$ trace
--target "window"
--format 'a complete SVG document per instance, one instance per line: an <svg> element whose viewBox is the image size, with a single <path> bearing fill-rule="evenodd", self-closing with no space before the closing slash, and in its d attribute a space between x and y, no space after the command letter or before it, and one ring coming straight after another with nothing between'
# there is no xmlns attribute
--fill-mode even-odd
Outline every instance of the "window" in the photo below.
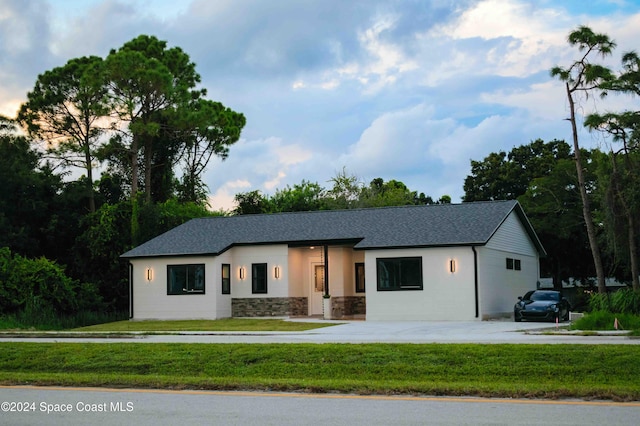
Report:
<svg viewBox="0 0 640 426"><path fill-rule="evenodd" d="M252 264L252 294L267 294L267 263L261 263L259 264Z"/></svg>
<svg viewBox="0 0 640 426"><path fill-rule="evenodd" d="M510 258L507 258L506 261L506 269L513 270L514 268L514 259Z"/></svg>
<svg viewBox="0 0 640 426"><path fill-rule="evenodd" d="M230 279L231 270L230 268L230 264L222 264L221 275L222 294L231 294Z"/></svg>
<svg viewBox="0 0 640 426"><path fill-rule="evenodd" d="M378 291L408 290L423 290L422 257L405 257L403 258L378 258L376 261L377 265L377 287Z"/></svg>
<svg viewBox="0 0 640 426"><path fill-rule="evenodd" d="M205 264L190 264L188 265L167 265L167 272L168 279L167 284L167 294L170 295L193 294L205 294Z"/></svg>
<svg viewBox="0 0 640 426"><path fill-rule="evenodd" d="M365 293L365 263L355 263L355 293Z"/></svg>
<svg viewBox="0 0 640 426"><path fill-rule="evenodd" d="M521 270L521 261L520 259L506 258L506 269L513 270Z"/></svg>

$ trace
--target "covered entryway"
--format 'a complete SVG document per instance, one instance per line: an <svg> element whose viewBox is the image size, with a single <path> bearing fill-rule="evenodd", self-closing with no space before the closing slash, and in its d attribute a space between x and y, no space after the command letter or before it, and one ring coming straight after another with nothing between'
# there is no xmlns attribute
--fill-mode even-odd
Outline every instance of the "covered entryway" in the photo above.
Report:
<svg viewBox="0 0 640 426"><path fill-rule="evenodd" d="M332 318L343 318L364 317L365 312L364 277L364 252L353 249L354 242L335 242L325 245L289 246L289 298L305 298L307 302L307 316L323 316L323 297L328 293L330 298Z"/></svg>

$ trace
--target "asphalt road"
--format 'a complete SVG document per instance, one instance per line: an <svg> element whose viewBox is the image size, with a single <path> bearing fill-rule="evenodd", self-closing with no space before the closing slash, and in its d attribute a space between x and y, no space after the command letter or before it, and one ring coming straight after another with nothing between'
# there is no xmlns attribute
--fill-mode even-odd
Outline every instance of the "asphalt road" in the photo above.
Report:
<svg viewBox="0 0 640 426"><path fill-rule="evenodd" d="M161 425L327 425L505 425L530 425L534 424L563 425L637 425L640 417L640 403L622 403L587 401L556 401L466 398L398 397L232 392L124 390L101 389L20 387L0 387L0 423L10 425Z"/></svg>

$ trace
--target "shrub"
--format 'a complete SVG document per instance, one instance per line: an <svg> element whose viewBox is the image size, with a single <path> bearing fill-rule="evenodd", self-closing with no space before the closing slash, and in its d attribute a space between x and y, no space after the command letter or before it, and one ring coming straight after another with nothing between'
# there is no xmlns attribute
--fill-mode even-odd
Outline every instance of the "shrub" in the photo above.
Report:
<svg viewBox="0 0 640 426"><path fill-rule="evenodd" d="M594 311L586 315L572 323L571 329L578 330L614 330L616 321L617 320L619 330L640 330L640 316L627 313L614 313L600 310L602 311Z"/></svg>
<svg viewBox="0 0 640 426"><path fill-rule="evenodd" d="M101 307L101 301L94 286L87 284L82 284L65 275L63 267L45 258L33 259L28 259L18 255L13 255L8 248L0 248L0 311L6 314L22 312L36 315L68 315L83 309L95 309Z"/></svg>
<svg viewBox="0 0 640 426"><path fill-rule="evenodd" d="M640 315L640 292L636 291L631 288L624 288L611 293L600 294L598 293L592 294L589 304L591 311L606 311L614 313L624 313Z"/></svg>

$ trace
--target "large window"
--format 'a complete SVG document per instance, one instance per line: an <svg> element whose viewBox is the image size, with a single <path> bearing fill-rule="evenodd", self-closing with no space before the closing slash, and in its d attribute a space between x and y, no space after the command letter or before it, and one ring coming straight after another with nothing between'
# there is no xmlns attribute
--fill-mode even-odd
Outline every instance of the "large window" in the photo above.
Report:
<svg viewBox="0 0 640 426"><path fill-rule="evenodd" d="M260 263L258 264L252 264L252 294L267 294L267 263Z"/></svg>
<svg viewBox="0 0 640 426"><path fill-rule="evenodd" d="M205 264L189 264L187 265L167 265L167 272L168 279L167 286L167 294L171 295L192 294L205 294Z"/></svg>
<svg viewBox="0 0 640 426"><path fill-rule="evenodd" d="M411 290L423 290L422 257L403 257L401 258L379 258L376 260L377 270L377 287L378 291Z"/></svg>
<svg viewBox="0 0 640 426"><path fill-rule="evenodd" d="M231 271L230 264L222 264L221 272L221 276L222 294L230 294L231 292L230 279Z"/></svg>
<svg viewBox="0 0 640 426"><path fill-rule="evenodd" d="M365 263L355 263L355 293L365 293Z"/></svg>

